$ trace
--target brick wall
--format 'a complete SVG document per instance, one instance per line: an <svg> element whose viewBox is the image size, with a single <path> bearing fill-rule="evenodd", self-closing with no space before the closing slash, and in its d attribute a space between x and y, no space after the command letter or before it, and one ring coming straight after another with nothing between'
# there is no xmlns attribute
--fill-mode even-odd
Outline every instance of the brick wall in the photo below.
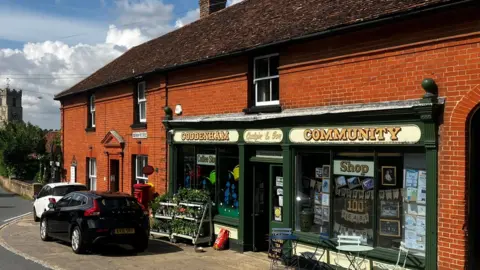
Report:
<svg viewBox="0 0 480 270"><path fill-rule="evenodd" d="M466 216L465 208L466 170L465 159L466 123L467 115L480 101L480 22L477 9L433 14L406 21L399 19L383 26L281 47L265 53L280 52L280 103L285 108L292 108L411 99L419 99L424 93L419 83L426 77L434 78L439 87L440 96L446 97L446 104L440 128L438 191L438 251L439 269L463 269L466 258L466 239L462 229ZM165 101L164 77L155 76L146 82L149 89L147 117L149 139L143 140L141 145L131 138L132 106L132 86L127 84L112 86L97 93L97 129L95 133L85 133L86 97L70 99L64 103L64 126L65 160L67 167L73 154L79 161L78 180L85 181L85 158L90 155L98 158L98 180L101 188L106 188L103 178L107 176L105 165L107 160L100 142L108 130L114 129L122 135L127 143L124 166L124 190L128 191L131 178L131 154L147 153L153 166L161 170L150 178L162 191L165 184L166 153L163 127L161 123ZM173 110L178 103L182 105L184 116L241 112L247 106L248 74L248 57L238 57L168 73L168 104ZM89 151L90 144L94 148Z"/></svg>

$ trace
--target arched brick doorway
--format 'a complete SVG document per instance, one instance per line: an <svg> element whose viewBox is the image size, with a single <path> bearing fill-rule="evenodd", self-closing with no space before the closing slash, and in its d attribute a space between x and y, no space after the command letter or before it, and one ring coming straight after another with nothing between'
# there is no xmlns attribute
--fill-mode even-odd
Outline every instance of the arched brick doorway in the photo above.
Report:
<svg viewBox="0 0 480 270"><path fill-rule="evenodd" d="M472 112L469 117L468 124L468 151L469 155L468 168L468 242L468 270L480 269L480 257L478 256L480 253L480 230L478 229L480 225L480 203L479 199L480 191L480 105L478 105Z"/></svg>

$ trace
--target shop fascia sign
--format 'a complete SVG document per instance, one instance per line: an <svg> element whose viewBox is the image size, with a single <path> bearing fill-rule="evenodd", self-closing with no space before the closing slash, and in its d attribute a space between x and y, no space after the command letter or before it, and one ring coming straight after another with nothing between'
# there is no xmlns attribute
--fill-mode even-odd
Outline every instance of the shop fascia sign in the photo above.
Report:
<svg viewBox="0 0 480 270"><path fill-rule="evenodd" d="M278 143L282 142L283 138L283 133L281 129L248 129L250 130L245 130L243 136L245 142L248 143Z"/></svg>
<svg viewBox="0 0 480 270"><path fill-rule="evenodd" d="M415 125L401 125L395 126L364 126L342 127L324 127L302 128L296 128L291 130L289 136L291 142L296 143L327 144L414 144L420 141L421 137L421 129Z"/></svg>
<svg viewBox="0 0 480 270"><path fill-rule="evenodd" d="M200 165L215 166L216 159L216 155L212 154L197 154L197 164Z"/></svg>
<svg viewBox="0 0 480 270"><path fill-rule="evenodd" d="M193 143L233 143L237 142L239 138L239 134L237 130L194 130L190 131L176 131L174 134L174 142Z"/></svg>
<svg viewBox="0 0 480 270"><path fill-rule="evenodd" d="M370 177L374 177L374 161L361 161L339 160L334 160L334 174L337 175L353 176Z"/></svg>

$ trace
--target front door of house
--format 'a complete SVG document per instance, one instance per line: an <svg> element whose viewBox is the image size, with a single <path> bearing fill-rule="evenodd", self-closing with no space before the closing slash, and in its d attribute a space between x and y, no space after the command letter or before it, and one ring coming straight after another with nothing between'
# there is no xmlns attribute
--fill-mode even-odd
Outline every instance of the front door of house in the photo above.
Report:
<svg viewBox="0 0 480 270"><path fill-rule="evenodd" d="M480 269L480 257L478 256L480 253L480 233L478 229L480 225L480 205L476 197L480 192L480 145L480 104L471 116L470 120L470 124L468 137L469 141L469 163L468 170L469 168L468 187L468 220L466 228L466 232L468 239L468 255L467 257L468 265L467 269L471 270L476 269Z"/></svg>
<svg viewBox="0 0 480 270"><path fill-rule="evenodd" d="M114 159L110 160L110 191L114 192L118 192L119 190L119 160L115 160Z"/></svg>

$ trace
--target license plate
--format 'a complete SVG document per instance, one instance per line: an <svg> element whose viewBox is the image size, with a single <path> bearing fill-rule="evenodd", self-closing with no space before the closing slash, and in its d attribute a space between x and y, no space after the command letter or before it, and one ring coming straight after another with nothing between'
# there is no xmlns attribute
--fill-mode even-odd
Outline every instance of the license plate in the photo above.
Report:
<svg viewBox="0 0 480 270"><path fill-rule="evenodd" d="M133 228L121 228L119 229L115 229L115 234L133 234L135 233L135 229Z"/></svg>

